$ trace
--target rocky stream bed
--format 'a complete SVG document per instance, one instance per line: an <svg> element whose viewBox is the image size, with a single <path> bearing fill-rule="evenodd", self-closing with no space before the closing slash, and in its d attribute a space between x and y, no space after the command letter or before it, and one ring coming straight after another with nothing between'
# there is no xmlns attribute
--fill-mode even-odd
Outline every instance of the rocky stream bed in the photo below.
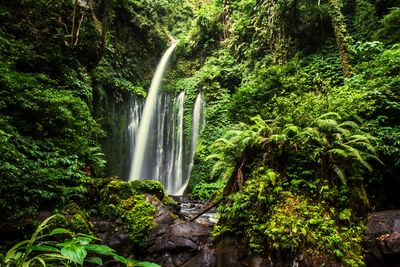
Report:
<svg viewBox="0 0 400 267"><path fill-rule="evenodd" d="M298 254L275 255L265 258L259 256L247 250L247 242L245 238L232 235L217 239L213 239L211 235L212 226L218 221L215 207L192 222L190 220L205 209L205 203L191 202L184 198L176 198L178 205L177 209L173 212L160 203L153 203L158 208L154 221L158 226L151 232L146 250L142 255L131 255L142 259L159 263L162 267L270 267L274 266L283 267L310 267L323 266L338 267L342 265L334 259L326 257L314 258L310 259ZM368 252L366 256L367 267L400 267L400 209L369 213L367 229L365 233L365 247ZM103 239L106 244L129 256L133 250L127 235L122 232L112 232L111 223L103 221L94 222L96 234ZM110 263L102 266L115 266Z"/></svg>

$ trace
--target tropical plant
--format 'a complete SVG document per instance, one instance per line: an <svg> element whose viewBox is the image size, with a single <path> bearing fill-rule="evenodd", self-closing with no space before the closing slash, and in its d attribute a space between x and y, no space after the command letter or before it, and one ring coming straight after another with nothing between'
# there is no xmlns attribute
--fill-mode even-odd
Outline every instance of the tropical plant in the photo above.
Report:
<svg viewBox="0 0 400 267"><path fill-rule="evenodd" d="M158 264L127 259L117 254L114 249L104 245L94 244L99 239L91 235L80 233L76 233L64 228L55 228L50 231L51 225L50 221L60 215L53 215L45 220L40 224L32 235L30 239L22 241L12 247L4 256L2 260L2 266L8 267L51 266L82 266L88 264L93 264L100 265L104 263L102 258L112 258L116 261L128 266L155 267L159 266Z"/></svg>
<svg viewBox="0 0 400 267"><path fill-rule="evenodd" d="M316 119L310 126L303 129L295 136L296 142L304 148L303 152L310 156L311 160L315 160L319 163L320 169L320 174L323 179L334 180L333 172L342 183L346 184L348 178L361 178L360 172L364 169L371 171L372 167L367 161L371 159L379 160L376 156L376 152L373 143L376 139L369 134L362 132L359 127L355 122L351 121L338 122L342 117L336 113L326 113Z"/></svg>
<svg viewBox="0 0 400 267"><path fill-rule="evenodd" d="M284 123L278 118L272 121L265 121L260 117L252 118L253 125L240 124L241 130L230 131L222 138L213 143L214 154L209 157L218 160L215 165L216 170L221 168L225 171L224 176L228 180L223 191L218 197L220 202L219 209L221 213L219 224L214 228L214 234L218 236L227 233L234 233L238 235L244 235L251 249L260 253L277 250L310 254L324 253L338 258L348 266L359 266L363 264L362 249L359 243L362 238L363 229L362 222L358 216L363 216L368 203L362 183L364 171L373 169L368 161L378 160L375 154L375 138L362 131L356 122L343 120L338 113L326 113L316 118L306 127L301 127L293 123Z"/></svg>
<svg viewBox="0 0 400 267"><path fill-rule="evenodd" d="M278 120L267 123L259 117L252 118L254 124L250 126L244 124L240 125L243 130L236 130L228 131L224 137L216 140L212 147L216 153L209 156L210 159L217 159L213 169L213 174L221 168L225 170L224 177L228 177L234 172L239 171L237 163L241 158L240 170L250 152L261 151L264 163L283 173L285 168L283 158L288 159L305 158L310 163L317 162L321 178L334 181L336 176L345 185L347 177L359 177L362 169L372 170L371 165L366 161L372 159L378 160L373 143L377 139L362 131L354 121L337 122L342 118L338 113L326 113L313 121L309 127L302 128L292 123L281 126Z"/></svg>

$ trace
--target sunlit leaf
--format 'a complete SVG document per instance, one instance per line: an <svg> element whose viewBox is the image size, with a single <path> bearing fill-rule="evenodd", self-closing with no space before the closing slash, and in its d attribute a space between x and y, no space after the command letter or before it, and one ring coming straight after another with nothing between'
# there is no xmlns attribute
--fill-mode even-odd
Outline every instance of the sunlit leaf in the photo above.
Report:
<svg viewBox="0 0 400 267"><path fill-rule="evenodd" d="M87 254L87 251L81 246L73 245L69 245L71 246L66 246L61 249L61 254L66 257L72 261L81 265L83 265L84 260Z"/></svg>

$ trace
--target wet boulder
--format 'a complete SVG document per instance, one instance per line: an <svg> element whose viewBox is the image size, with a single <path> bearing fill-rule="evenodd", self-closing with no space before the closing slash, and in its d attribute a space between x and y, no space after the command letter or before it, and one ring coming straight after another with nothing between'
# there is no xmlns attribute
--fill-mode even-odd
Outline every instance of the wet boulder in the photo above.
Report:
<svg viewBox="0 0 400 267"><path fill-rule="evenodd" d="M155 261L166 267L176 267L180 266L185 267L194 267L199 266L206 267L210 267L214 266L214 256L211 249L210 232L210 228L194 222L190 222L179 220L169 223L159 224L150 234L147 251L149 256L148 259Z"/></svg>
<svg viewBox="0 0 400 267"><path fill-rule="evenodd" d="M367 266L376 267L396 267L400 266L400 210L388 210L384 211L369 213L368 220L367 229L365 233L365 246L368 251L366 259Z"/></svg>

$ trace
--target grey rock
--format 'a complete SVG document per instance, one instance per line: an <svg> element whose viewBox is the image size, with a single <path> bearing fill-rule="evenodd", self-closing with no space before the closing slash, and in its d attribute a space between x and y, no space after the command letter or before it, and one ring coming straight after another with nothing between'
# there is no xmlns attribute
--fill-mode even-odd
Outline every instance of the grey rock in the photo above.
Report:
<svg viewBox="0 0 400 267"><path fill-rule="evenodd" d="M169 220L158 220L161 222L151 233L149 239L147 251L148 255L145 259L157 262L164 267L176 267L180 266L191 267L211 267L215 266L215 259L211 249L210 228L197 223L184 221L178 219L172 222Z"/></svg>
<svg viewBox="0 0 400 267"><path fill-rule="evenodd" d="M367 267L400 267L400 210L387 210L385 211L375 212L369 214L368 219L367 229L365 232L365 241L364 239L365 246L368 252L366 258Z"/></svg>

